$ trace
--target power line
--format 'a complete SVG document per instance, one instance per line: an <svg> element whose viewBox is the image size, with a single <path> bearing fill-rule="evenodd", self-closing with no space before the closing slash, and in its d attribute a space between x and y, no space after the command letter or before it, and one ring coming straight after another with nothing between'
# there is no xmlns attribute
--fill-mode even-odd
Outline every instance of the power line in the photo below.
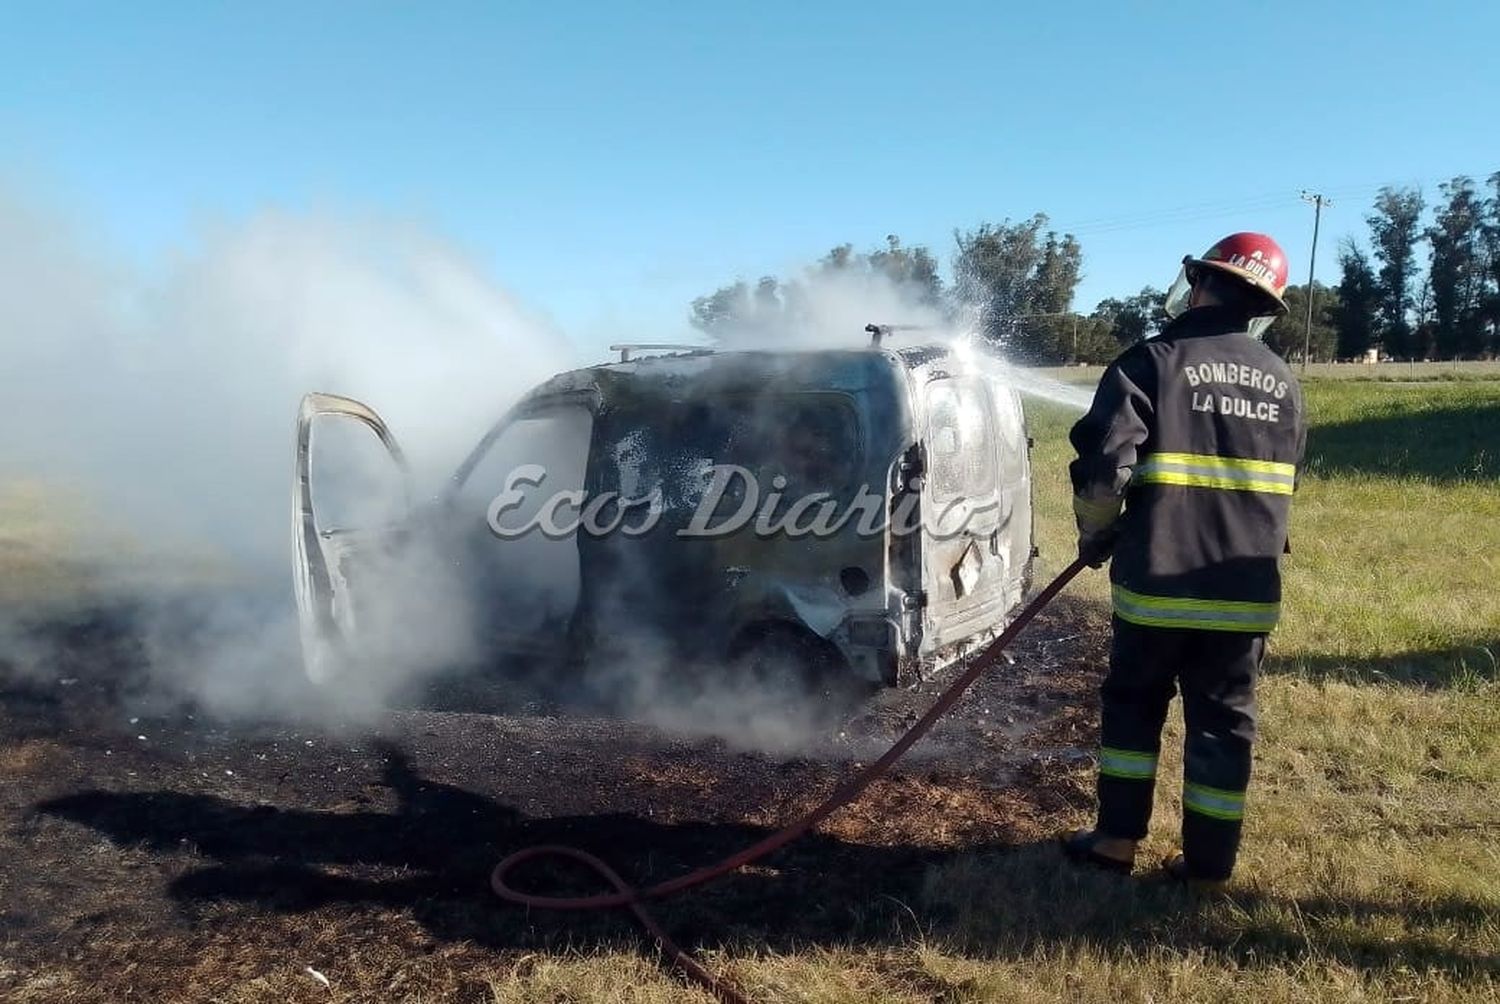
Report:
<svg viewBox="0 0 1500 1004"><path fill-rule="evenodd" d="M1057 228L1062 231L1076 235L1093 235L1139 229L1267 210L1289 202L1291 197L1284 195L1274 195L1214 204L1203 204L1158 210L1110 219L1101 219Z"/></svg>
<svg viewBox="0 0 1500 1004"><path fill-rule="evenodd" d="M1203 211L1232 211L1248 204L1256 204L1271 200L1280 200L1286 198L1285 193L1264 193L1259 195L1238 197L1234 199L1199 203L1191 203L1173 207L1165 207L1147 211L1135 211L1127 213L1075 220L1066 229L1091 229L1126 224L1143 220L1148 221L1160 216Z"/></svg>
<svg viewBox="0 0 1500 1004"><path fill-rule="evenodd" d="M1065 225L1048 226L1051 230L1076 236L1093 236L1210 220L1234 215L1261 212L1282 207L1289 208L1295 203L1291 193L1266 193L1259 195L1220 201L1192 203L1149 211L1081 219ZM1414 179L1401 182L1370 183L1346 185L1328 189L1323 193L1327 204L1331 204L1333 199L1346 200L1372 196L1385 187L1428 187L1430 180Z"/></svg>

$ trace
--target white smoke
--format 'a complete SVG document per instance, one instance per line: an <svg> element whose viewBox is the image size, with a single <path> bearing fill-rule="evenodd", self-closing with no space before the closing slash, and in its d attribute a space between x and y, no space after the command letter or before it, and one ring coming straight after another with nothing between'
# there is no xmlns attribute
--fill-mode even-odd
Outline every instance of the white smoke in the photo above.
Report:
<svg viewBox="0 0 1500 1004"><path fill-rule="evenodd" d="M0 188L0 422L0 515L23 514L0 528L0 661L44 675L49 658L7 615L46 603L106 604L122 600L139 609L139 641L159 694L193 699L220 713L284 715L309 711L291 594L289 522L294 417L302 394L314 389L357 398L379 410L414 463L418 499L429 496L520 393L553 373L581 364L564 337L486 276L460 248L414 225L382 219L266 211L205 229L167 259L141 268L101 251L81 226ZM544 555L513 547L479 561L497 564L479 608L443 573L445 553L407 554L401 571L365 613L363 650L375 653L355 691L338 694L339 712L374 711L391 693L465 655L484 622L515 621L530 601L577 592L576 570L553 541ZM594 680L593 688L615 708L670 728L729 735L748 745L786 747L820 726L803 695L667 671L675 658L664 639L637 639ZM977 343L966 325L875 271L820 271L785 289L782 310L727 333L725 347L856 348L868 344L867 323L908 327L890 341ZM497 447L469 487L491 493L503 479L489 468L546 446L528 441L517 456ZM351 483L370 485L371 466L353 465Z"/></svg>
<svg viewBox="0 0 1500 1004"><path fill-rule="evenodd" d="M739 298L725 300L725 315L711 333L714 340L723 348L813 349L852 348L867 344L873 334L865 329L872 324L886 329L882 336L886 345L945 344L956 349L975 365L1028 396L1045 399L1080 411L1088 408L1092 395L1087 391L1007 361L999 348L981 336L983 317L981 310L968 303L934 303L925 287L896 279L856 258L844 267L816 266L789 281L776 283L765 295L742 284Z"/></svg>
<svg viewBox="0 0 1500 1004"><path fill-rule="evenodd" d="M262 609L240 597L233 606L203 602L189 636L174 632L152 648L163 673L227 709L275 710L268 668L296 662L296 637L284 599L289 592L289 520L294 418L301 394L314 388L360 398L381 411L415 464L419 496L444 475L523 390L574 362L566 340L487 277L460 248L411 224L381 219L267 211L205 229L168 259L140 269L99 252L80 225L0 187L0 423L0 492L10 498L22 484L62 526L45 526L52 559L87 568L92 600L169 583L243 587L277 597ZM11 599L52 602L67 591L11 584ZM24 557L40 535L32 532L9 548Z"/></svg>
<svg viewBox="0 0 1500 1004"><path fill-rule="evenodd" d="M710 336L723 348L835 349L860 347L870 341L865 326L875 324L903 329L902 339L931 342L952 338L955 326L941 305L924 300L922 288L897 281L857 259L843 267L817 266L786 282L764 281L754 290L743 284L721 291L720 312Z"/></svg>

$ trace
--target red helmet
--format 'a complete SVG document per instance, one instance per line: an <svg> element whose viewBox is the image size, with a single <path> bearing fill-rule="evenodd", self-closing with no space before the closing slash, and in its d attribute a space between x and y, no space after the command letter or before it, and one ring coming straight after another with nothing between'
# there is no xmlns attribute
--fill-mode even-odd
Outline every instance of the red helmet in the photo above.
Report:
<svg viewBox="0 0 1500 1004"><path fill-rule="evenodd" d="M1282 296L1288 281L1288 266L1285 254L1277 242L1267 235L1253 232L1238 232L1217 241L1201 258L1186 257L1183 263L1189 281L1193 279L1195 271L1204 268L1211 268L1248 284L1269 298L1275 314L1286 314L1287 308Z"/></svg>

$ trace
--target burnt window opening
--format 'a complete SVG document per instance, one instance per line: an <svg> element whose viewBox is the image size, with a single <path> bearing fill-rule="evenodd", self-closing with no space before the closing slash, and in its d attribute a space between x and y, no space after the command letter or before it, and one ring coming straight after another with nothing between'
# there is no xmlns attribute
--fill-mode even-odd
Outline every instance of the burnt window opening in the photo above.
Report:
<svg viewBox="0 0 1500 1004"><path fill-rule="evenodd" d="M945 378L929 384L927 389L928 443L931 483L934 497L942 501L958 499L982 499L993 494L997 486L995 435L992 425L989 393L981 381L969 379Z"/></svg>
<svg viewBox="0 0 1500 1004"><path fill-rule="evenodd" d="M642 400L617 405L601 416L606 455L600 491L617 491L627 500L658 493L667 510L694 510L712 484L716 466L733 465L748 470L762 499L773 490L789 497L825 491L838 500L852 491L861 453L858 423L852 406L840 395L821 393L728 395L709 400L666 401ZM743 486L732 483L724 502L735 502ZM786 479L779 489L777 478Z"/></svg>

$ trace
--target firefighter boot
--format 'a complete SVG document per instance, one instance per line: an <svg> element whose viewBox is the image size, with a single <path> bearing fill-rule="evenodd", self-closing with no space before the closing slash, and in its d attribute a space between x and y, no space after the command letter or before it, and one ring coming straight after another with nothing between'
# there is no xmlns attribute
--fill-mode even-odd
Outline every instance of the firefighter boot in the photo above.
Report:
<svg viewBox="0 0 1500 1004"><path fill-rule="evenodd" d="M1097 830L1077 830L1061 839L1062 848L1066 856L1074 862L1121 874L1128 874L1133 868L1138 841L1112 837Z"/></svg>

